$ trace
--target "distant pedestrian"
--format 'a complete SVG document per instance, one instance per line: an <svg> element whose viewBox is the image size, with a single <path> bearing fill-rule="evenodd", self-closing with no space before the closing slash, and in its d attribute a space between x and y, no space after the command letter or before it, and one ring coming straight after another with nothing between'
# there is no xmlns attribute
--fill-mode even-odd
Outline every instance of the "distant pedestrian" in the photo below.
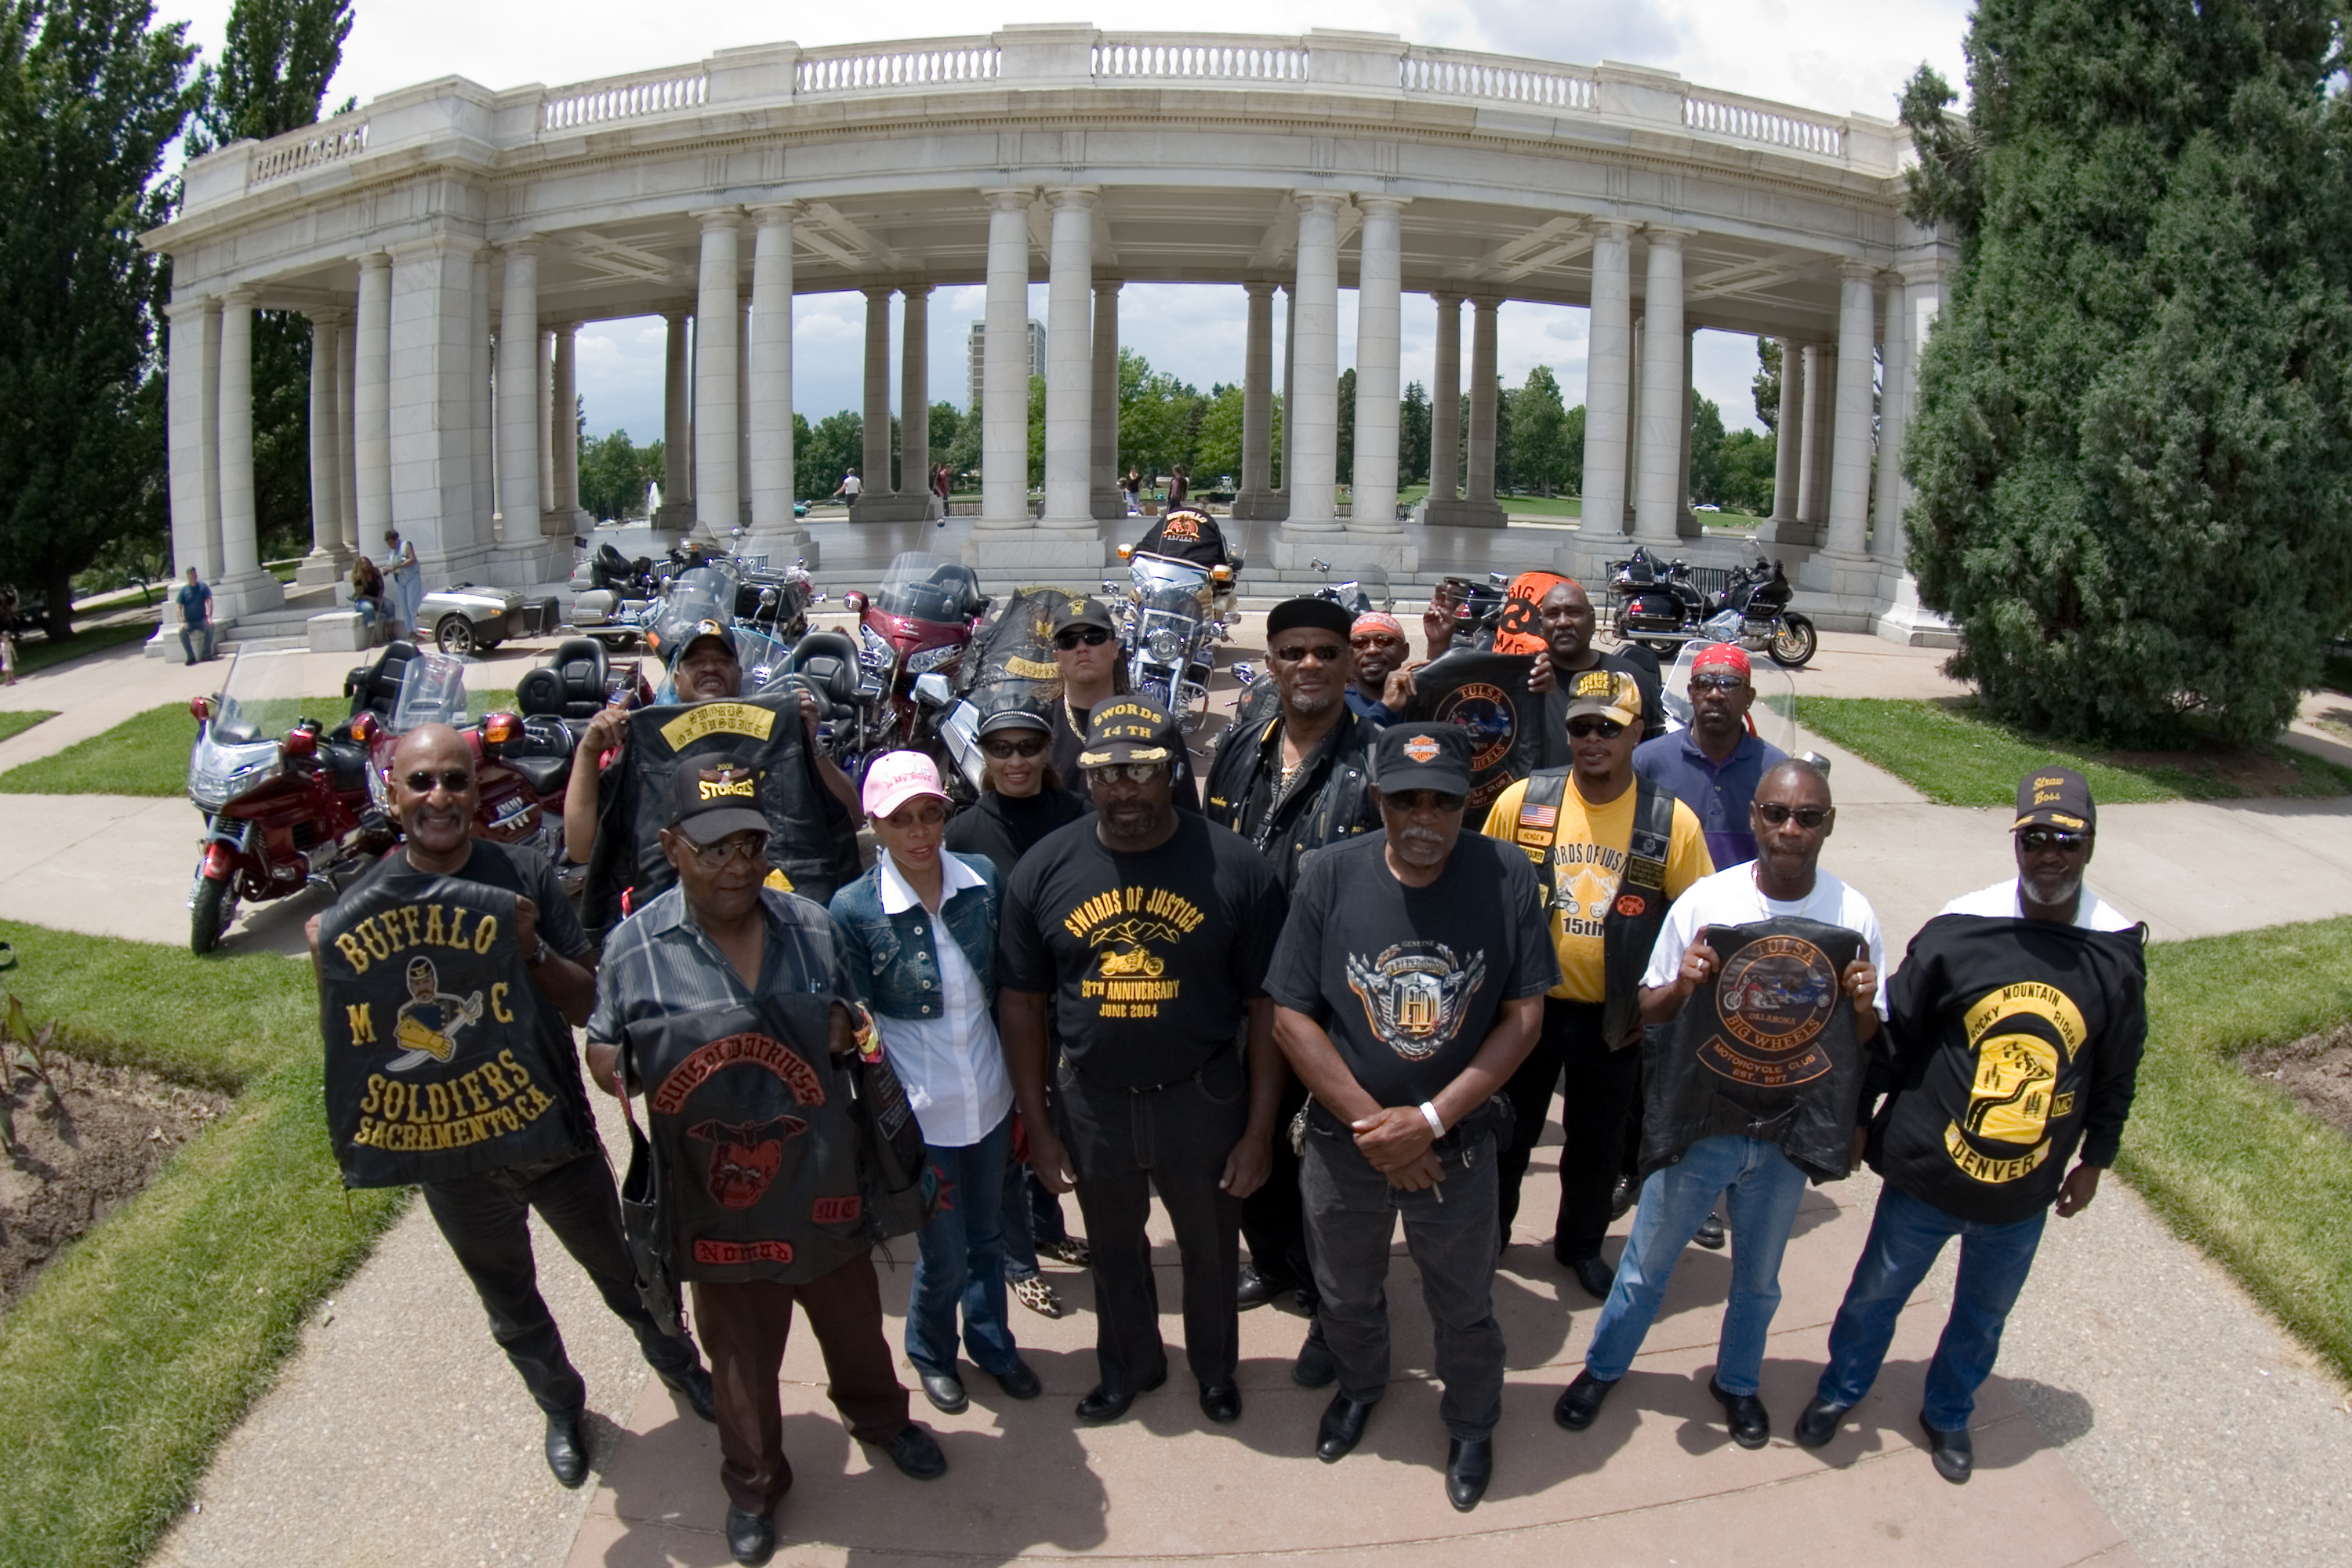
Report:
<svg viewBox="0 0 2352 1568"><path fill-rule="evenodd" d="M1126 515L1136 516L1140 514L1139 508L1141 479L1139 468L1130 467L1121 485L1125 499Z"/></svg>
<svg viewBox="0 0 2352 1568"><path fill-rule="evenodd" d="M17 653L16 634L13 624L0 625L0 687L13 687L16 682Z"/></svg>
<svg viewBox="0 0 2352 1568"><path fill-rule="evenodd" d="M352 609L361 614L372 644L377 624L388 615L385 600L386 588L382 574L370 558L362 554L356 557L350 574Z"/></svg>
<svg viewBox="0 0 2352 1568"><path fill-rule="evenodd" d="M1171 478L1168 489L1168 506L1172 509L1184 505L1189 494L1189 476L1183 464L1172 465Z"/></svg>
<svg viewBox="0 0 2352 1568"><path fill-rule="evenodd" d="M393 636L404 634L413 639L422 636L421 607L424 595L421 565L413 543L403 540L397 530L388 530L385 535L391 605L396 606Z"/></svg>
<svg viewBox="0 0 2352 1568"><path fill-rule="evenodd" d="M201 579L196 566L187 568L185 583L173 595L181 615L179 637L187 666L214 658L213 593ZM200 643L204 651L200 654L195 650Z"/></svg>
<svg viewBox="0 0 2352 1568"><path fill-rule="evenodd" d="M862 493L863 485L857 471L854 468L847 471L834 493L835 498L843 499L854 506Z"/></svg>

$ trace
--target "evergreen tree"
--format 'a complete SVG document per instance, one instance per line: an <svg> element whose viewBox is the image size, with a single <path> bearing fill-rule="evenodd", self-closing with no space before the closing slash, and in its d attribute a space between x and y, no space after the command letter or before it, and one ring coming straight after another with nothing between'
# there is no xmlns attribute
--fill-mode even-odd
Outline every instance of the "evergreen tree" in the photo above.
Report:
<svg viewBox="0 0 2352 1568"><path fill-rule="evenodd" d="M1523 388L1512 398L1508 426L1498 416L1498 426L1508 429L1511 486L1549 496L1564 484L1567 470L1566 413L1556 377L1548 366L1538 364L1530 370ZM1502 453L1498 446L1498 488L1501 482Z"/></svg>
<svg viewBox="0 0 2352 1568"><path fill-rule="evenodd" d="M1399 484L1409 484L1427 479L1431 470L1432 408L1427 394L1418 381L1408 384L1402 401L1400 414L1400 447Z"/></svg>
<svg viewBox="0 0 2352 1568"><path fill-rule="evenodd" d="M155 335L169 271L138 244L138 234L169 216L168 194L156 184L164 150L180 134L194 104L184 23L155 27L145 0L0 0L0 580L45 593L48 637L70 637L71 578L109 546L167 535L163 392Z"/></svg>
<svg viewBox="0 0 2352 1568"><path fill-rule="evenodd" d="M1782 371L1783 351L1778 339L1760 335L1757 340L1759 368L1751 382L1754 405L1758 416L1769 432L1777 432L1782 389Z"/></svg>
<svg viewBox="0 0 2352 1568"><path fill-rule="evenodd" d="M1949 300L1925 353L1904 462L1918 493L1910 521L1911 561L1924 602L1952 617L1965 638L1958 666L2000 715L2058 733L2133 743L2179 743L2182 717L2199 715L2231 740L2266 738L2288 720L2352 591L2352 112L2330 81L2345 66L2335 5L2295 0L1980 0L1966 43L1973 104L1964 122L1946 115L1951 89L1924 68L1904 96L1903 115L1922 152L1911 185L1915 216L1948 223L1961 245Z"/></svg>
<svg viewBox="0 0 2352 1568"><path fill-rule="evenodd" d="M1692 393L1690 484L1691 500L1720 506L1726 504L1727 477L1723 451L1727 437L1719 406L1693 389Z"/></svg>

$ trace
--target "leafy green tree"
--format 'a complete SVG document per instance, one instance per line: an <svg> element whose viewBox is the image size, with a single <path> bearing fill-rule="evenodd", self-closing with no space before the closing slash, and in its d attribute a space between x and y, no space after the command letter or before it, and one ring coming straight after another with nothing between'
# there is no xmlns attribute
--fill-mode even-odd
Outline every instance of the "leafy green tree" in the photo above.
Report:
<svg viewBox="0 0 2352 1568"><path fill-rule="evenodd" d="M822 492L816 489L818 455L815 450L812 428L805 416L796 412L792 416L794 447L793 496L802 500L814 500L832 488L829 483Z"/></svg>
<svg viewBox="0 0 2352 1568"><path fill-rule="evenodd" d="M2320 668L2320 645L2352 593L2352 108L2332 84L2345 67L2339 5L2309 0L1981 0L1966 41L1973 105L1964 121L1946 115L1951 89L1923 68L1901 106L1922 155L1910 184L1914 216L1950 225L1961 252L1949 299L1924 355L1904 462L1915 487L1910 559L1924 602L1952 617L1964 637L1957 665L1996 713L2039 730L2126 743L2179 743L2185 716L2241 742L2274 734Z"/></svg>
<svg viewBox="0 0 2352 1568"><path fill-rule="evenodd" d="M1030 489L1042 489L1045 476L1045 380L1041 374L1029 377L1027 421L1028 479Z"/></svg>
<svg viewBox="0 0 2352 1568"><path fill-rule="evenodd" d="M1198 471L1205 482L1231 475L1238 486L1242 470L1244 433L1244 392L1239 386L1219 385L1203 403L1196 449Z"/></svg>
<svg viewBox="0 0 2352 1568"><path fill-rule="evenodd" d="M1754 405L1758 416L1768 431L1777 432L1782 385L1781 379L1783 353L1779 341L1774 337L1759 336L1757 340L1759 368L1751 382Z"/></svg>
<svg viewBox="0 0 2352 1568"><path fill-rule="evenodd" d="M1340 374L1338 379L1337 435L1337 458L1334 473L1341 486L1351 486L1354 468L1354 429L1357 378L1353 367Z"/></svg>
<svg viewBox="0 0 2352 1568"><path fill-rule="evenodd" d="M136 237L169 216L170 193L157 184L165 148L180 135L194 104L184 23L155 27L146 0L0 0L0 578L46 594L47 636L70 637L71 578L114 542L163 539L168 531L163 394L155 327L169 273Z"/></svg>
<svg viewBox="0 0 2352 1568"><path fill-rule="evenodd" d="M961 416L940 459L949 465L954 483L962 485L982 468L983 454L983 434L982 418L977 413ZM934 431L937 432L938 406L934 405Z"/></svg>
<svg viewBox="0 0 2352 1568"><path fill-rule="evenodd" d="M1772 505L1777 461L1777 432L1758 433L1743 429L1731 431L1723 436L1717 460L1717 488L1716 493L1698 495L1699 500L1713 501L1727 510L1759 516L1769 515ZM1694 482L1696 489L1697 470L1695 461Z"/></svg>
<svg viewBox="0 0 2352 1568"><path fill-rule="evenodd" d="M1727 437L1719 406L1693 389L1691 393L1692 405L1690 483L1692 501L1725 505L1726 474L1723 464L1723 448Z"/></svg>
<svg viewBox="0 0 2352 1568"><path fill-rule="evenodd" d="M831 497L849 470L860 468L863 458L863 425L860 412L843 409L820 420L796 446L796 454L806 453L805 467L796 460L795 467L806 476L801 497L818 502Z"/></svg>
<svg viewBox="0 0 2352 1568"><path fill-rule="evenodd" d="M1400 423L1399 483L1409 484L1427 479L1431 470L1432 408L1427 393L1418 382L1408 384L1401 404Z"/></svg>
<svg viewBox="0 0 2352 1568"><path fill-rule="evenodd" d="M1534 365L1518 395L1512 399L1508 426L1512 487L1549 496L1564 484L1567 470L1566 413L1558 382L1549 366Z"/></svg>
<svg viewBox="0 0 2352 1568"><path fill-rule="evenodd" d="M929 453L926 459L926 474L929 466L946 461L949 450L953 447L966 419L964 412L956 405L944 401L931 403L929 413ZM977 416L973 416L971 422L978 424Z"/></svg>
<svg viewBox="0 0 2352 1568"><path fill-rule="evenodd" d="M1121 348L1119 366L1120 386L1119 464L1121 471L1132 465L1148 477L1169 473L1176 464L1202 468L1197 449L1204 416L1203 399L1194 388L1171 375L1152 370L1145 357L1132 349Z"/></svg>
<svg viewBox="0 0 2352 1568"><path fill-rule="evenodd" d="M580 505L598 520L644 517L648 486L661 479L663 465L663 444L657 441L644 448L635 447L625 430L617 429L604 437L583 442L578 467Z"/></svg>

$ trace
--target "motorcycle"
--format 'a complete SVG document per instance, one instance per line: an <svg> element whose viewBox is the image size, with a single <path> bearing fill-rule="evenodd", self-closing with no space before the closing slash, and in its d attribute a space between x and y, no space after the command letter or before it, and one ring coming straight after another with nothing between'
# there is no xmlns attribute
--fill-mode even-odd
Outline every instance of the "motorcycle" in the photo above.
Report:
<svg viewBox="0 0 2352 1568"><path fill-rule="evenodd" d="M956 768L947 773L951 794L958 805L976 796L985 779L985 762L976 733L983 712L1010 700L1044 714L1052 710L1060 697L1063 679L1051 646L1052 621L1069 598L1055 589L1034 588L1019 592L976 630L950 683L937 672L919 677L914 684L918 700L945 710L938 723L939 738Z"/></svg>
<svg viewBox="0 0 2352 1568"><path fill-rule="evenodd" d="M1459 575L1443 578L1438 593L1433 597L1433 607L1454 617L1449 648L1470 648L1481 651L1491 650L1507 607L1508 574L1491 571L1485 584Z"/></svg>
<svg viewBox="0 0 2352 1568"><path fill-rule="evenodd" d="M1793 592L1780 563L1760 555L1753 564L1730 570L1724 590L1711 595L1697 586L1686 563L1677 558L1662 568L1639 546L1627 560L1613 564L1610 586L1618 636L1626 640L1642 642L1661 654L1672 654L1691 639L1738 640L1749 653L1762 652L1785 668L1801 668L1818 650L1818 635L1810 618L1787 607Z"/></svg>
<svg viewBox="0 0 2352 1568"><path fill-rule="evenodd" d="M1393 610L1393 596L1383 569L1375 565L1363 567L1357 578L1333 582L1330 578L1331 567L1329 563L1318 558L1310 561L1310 565L1324 573L1325 582L1314 596L1339 604L1353 616L1373 611L1388 613Z"/></svg>
<svg viewBox="0 0 2352 1568"><path fill-rule="evenodd" d="M1122 545L1118 552L1129 566L1129 581L1120 610L1120 639L1128 654L1129 689L1160 704L1178 718L1185 732L1196 731L1207 716L1207 684L1213 668L1216 642L1230 637L1230 619L1218 615L1215 606L1221 586L1230 598L1231 567L1205 567L1182 559L1144 552ZM1105 593L1117 595L1117 587L1106 581Z"/></svg>
<svg viewBox="0 0 2352 1568"><path fill-rule="evenodd" d="M658 601L667 585L648 557L625 558L609 541L578 562L570 580L573 594L571 626L615 652L635 644L658 610Z"/></svg>
<svg viewBox="0 0 2352 1568"><path fill-rule="evenodd" d="M859 619L856 642L839 634L816 631L801 639L784 661L782 674L799 677L819 697L819 740L850 778L860 779L867 759L891 750L940 751L937 714L952 700L952 682L980 619L990 605L971 568L943 556L908 551L896 557L872 597L856 589L845 595L845 605ZM849 661L854 659L855 685L845 694Z"/></svg>
<svg viewBox="0 0 2352 1568"><path fill-rule="evenodd" d="M340 893L340 881L371 863L394 842L392 826L371 791L368 750L307 714L318 702L302 692L303 656L299 650L275 652L239 649L216 696L192 698L189 708L199 727L186 777L189 798L205 817L201 856L190 886L191 948L199 956L215 950L236 916L240 902L275 900L313 886Z"/></svg>

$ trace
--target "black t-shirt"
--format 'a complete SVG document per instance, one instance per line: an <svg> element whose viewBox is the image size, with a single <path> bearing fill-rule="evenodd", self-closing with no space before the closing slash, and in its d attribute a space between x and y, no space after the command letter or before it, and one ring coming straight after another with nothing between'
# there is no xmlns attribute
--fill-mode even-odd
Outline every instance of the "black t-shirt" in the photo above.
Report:
<svg viewBox="0 0 2352 1568"><path fill-rule="evenodd" d="M1639 649L1648 663L1622 653L1601 653L1596 667L1632 676L1640 689L1643 701L1643 740L1654 739L1665 732L1665 719L1661 699L1662 684L1654 658ZM1545 769L1573 765L1565 730L1569 679L1556 676L1555 685L1543 698L1539 737L1541 751L1537 765Z"/></svg>
<svg viewBox="0 0 2352 1568"><path fill-rule="evenodd" d="M551 861L535 849L475 838L467 863L451 875L530 899L536 906L535 931L554 953L583 963L593 950ZM551 998L537 1012L548 1037L543 1041L549 1060L568 1066L564 1086L582 1107L588 1102L570 1026ZM404 850L396 847L352 885L354 889L384 875L397 874L409 868Z"/></svg>
<svg viewBox="0 0 2352 1568"><path fill-rule="evenodd" d="M1081 818L1042 840L1021 862L1006 884L998 942L999 985L1019 992L1054 994L1058 1037L1077 1076L1098 1088L1133 1089L1184 1079L1233 1043L1247 1001L1263 995L1266 962L1282 925L1286 900L1265 859L1239 837L1211 826L1196 814L1178 814L1175 835L1159 847L1140 853L1114 852L1101 843L1094 818Z"/></svg>
<svg viewBox="0 0 2352 1568"><path fill-rule="evenodd" d="M1433 1098L1468 1066L1490 1034L1502 1002L1538 995L1559 984L1558 964L1542 920L1538 887L1529 864L1516 847L1465 832L1436 880L1424 889L1407 888L1384 861L1385 834L1378 832L1323 848L1303 860L1289 914L1266 976L1266 992L1281 1005L1306 1015L1324 1027L1358 1085L1383 1106L1418 1105Z"/></svg>
<svg viewBox="0 0 2352 1568"><path fill-rule="evenodd" d="M1013 798L994 791L984 792L947 826L943 846L951 852L988 858L1001 877L1009 877L1023 856L1042 838L1092 811L1091 802L1067 789L1041 788L1035 795Z"/></svg>
<svg viewBox="0 0 2352 1568"><path fill-rule="evenodd" d="M1083 749L1083 731L1087 724L1090 710L1067 707L1056 701L1047 714L1055 724L1048 755L1066 786L1086 799L1088 791L1077 759ZM1198 783L1187 752L1181 742L1176 743L1171 786L1174 804L1183 810L1197 814L1202 810Z"/></svg>

